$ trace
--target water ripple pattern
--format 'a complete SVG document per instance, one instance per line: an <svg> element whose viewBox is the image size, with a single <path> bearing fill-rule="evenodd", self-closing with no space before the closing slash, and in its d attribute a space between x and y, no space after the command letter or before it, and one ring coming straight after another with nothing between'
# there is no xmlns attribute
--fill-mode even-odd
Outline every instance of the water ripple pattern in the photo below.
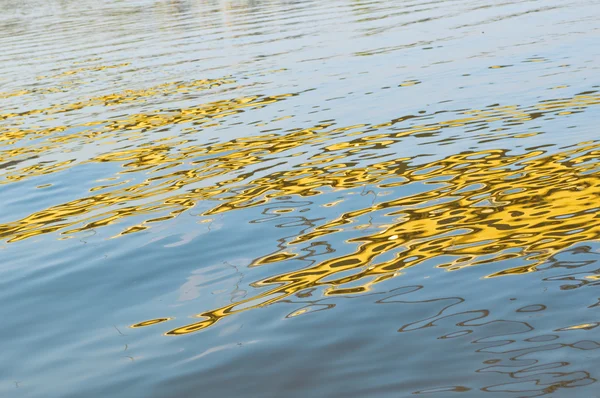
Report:
<svg viewBox="0 0 600 398"><path fill-rule="evenodd" d="M596 396L600 377L591 351L600 348L597 286L600 281L600 41L600 1L392 1L192 0L76 1L0 0L0 259L0 310L4 360L0 368L0 395L15 397L174 397L178 396L317 397L479 396L528 397Z"/></svg>

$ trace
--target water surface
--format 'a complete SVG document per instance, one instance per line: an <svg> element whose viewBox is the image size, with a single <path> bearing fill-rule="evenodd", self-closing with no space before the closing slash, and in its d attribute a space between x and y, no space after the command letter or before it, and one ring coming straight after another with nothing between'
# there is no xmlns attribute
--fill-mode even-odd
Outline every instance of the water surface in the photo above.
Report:
<svg viewBox="0 0 600 398"><path fill-rule="evenodd" d="M600 348L597 284L600 280L600 79L600 3L596 1L404 1L180 0L174 1L0 0L0 296L1 336L0 394L12 397L401 397L415 395L529 397L595 396L600 388L595 349Z"/></svg>

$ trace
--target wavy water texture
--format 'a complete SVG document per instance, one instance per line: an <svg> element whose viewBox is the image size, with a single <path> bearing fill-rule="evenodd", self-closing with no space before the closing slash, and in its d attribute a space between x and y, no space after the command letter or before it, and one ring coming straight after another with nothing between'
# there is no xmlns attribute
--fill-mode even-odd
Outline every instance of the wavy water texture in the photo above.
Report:
<svg viewBox="0 0 600 398"><path fill-rule="evenodd" d="M0 341L10 341L0 373L0 395L29 397L132 396L380 397L418 395L591 396L599 375L589 354L600 346L595 288L600 282L600 142L597 122L600 111L598 21L600 5L597 1L388 1L194 0L76 1L0 0L0 199L0 254L3 258L0 315L7 323Z"/></svg>
<svg viewBox="0 0 600 398"><path fill-rule="evenodd" d="M377 125L364 124L331 129L333 122L302 129L293 129L285 134L269 134L210 145L187 145L196 140L184 138L199 131L197 127L176 137L144 142L144 146L101 154L83 162L117 162L124 170L118 173L144 172L154 174L138 184L112 190L103 185L90 188L92 192L102 190L102 194L97 194L42 210L17 221L0 225L0 236L10 242L45 233L53 232L81 223L85 226L65 231L70 233L98 227L129 216L159 212L175 207L169 215L174 216L192 207L199 201L219 198L220 204L202 214L208 216L239 208L261 205L272 199L287 195L314 196L324 187L348 189L373 184L381 188L394 187L444 177L446 182L439 192L428 192L419 196L359 210L355 215L345 214L340 218L347 220L365 213L389 207L403 207L446 197L475 184L482 185L470 194L483 202L494 200L511 203L496 197L511 187L519 191L541 190L546 186L562 191L562 186L571 183L581 191L588 187L583 196L587 207L591 204L598 187L595 180L579 182L577 175L598 167L593 161L598 153L594 145L583 146L581 156L575 157L581 150L559 153L544 161L542 149L514 157L506 156L504 149L479 153L465 153L415 167L407 166L411 158L402 158L357 168L339 161L368 150L383 150L411 135L434 137L451 128L482 129L497 121L499 126L522 124L549 114L558 116L581 112L587 107L600 104L600 96L587 94L568 99L552 100L529 107L507 106L481 110L460 112L462 117L429 124L415 124L431 115L405 116ZM102 126L100 130L83 129L74 134L56 136L55 131L9 133L4 136L10 144L29 135L46 137L39 147L27 146L15 156L11 150L3 160L7 164L22 163L21 156L38 157L72 141L88 144L118 137L118 142L129 140L136 135L174 124L203 124L235 114L246 108L260 108L294 94L268 97L238 98L170 112L130 115L128 119L87 123ZM250 181L253 172L246 170L267 160L273 156L298 155L303 146L324 143L310 148L315 154L289 171L271 174ZM77 164L74 160L23 167L13 167L4 176L6 183L31 177L65 170ZM222 181L206 187L190 189L191 185L219 176L231 176L235 171L243 175ZM547 195L547 190L540 192L528 192L523 199L515 198L516 202ZM341 224L339 219L316 229L322 232ZM328 144L328 140L345 135L352 130L351 138ZM168 196L157 204L153 199L176 191L188 191L181 194ZM91 222L90 214L99 209L105 211ZM467 214L454 219L462 224L471 217ZM138 206L128 205L139 200L146 200L149 204ZM125 206L110 212L105 210L116 204ZM399 124L410 119L412 126L402 128ZM491 185L491 181L507 181L498 187ZM388 183L390 178L403 178L402 182ZM528 224L532 221L525 217L514 219ZM506 134L497 134L492 140L504 139ZM513 134L516 138L540 133ZM584 163L581 172L571 167ZM137 231L145 229L146 225L132 226ZM59 134L76 126L70 126L58 130ZM537 175L529 170L543 170L543 174ZM69 215L77 216L78 220L69 222ZM469 199L465 202L453 209L467 206ZM472 211L482 211L476 203ZM566 181L556 180L563 173ZM440 209L428 209L439 215ZM435 227L429 225L429 231L438 231ZM542 159L524 162L531 157ZM123 134L123 130L136 132Z"/></svg>

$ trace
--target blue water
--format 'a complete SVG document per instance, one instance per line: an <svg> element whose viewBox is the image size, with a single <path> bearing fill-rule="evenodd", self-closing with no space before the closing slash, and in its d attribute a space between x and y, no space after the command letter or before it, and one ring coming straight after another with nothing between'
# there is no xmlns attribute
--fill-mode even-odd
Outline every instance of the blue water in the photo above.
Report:
<svg viewBox="0 0 600 398"><path fill-rule="evenodd" d="M0 0L0 320L0 395L8 397L403 397L407 396L592 397L598 392L595 350L600 348L597 284L600 280L600 142L597 123L600 106L600 1L332 1L250 0L22 1Z"/></svg>

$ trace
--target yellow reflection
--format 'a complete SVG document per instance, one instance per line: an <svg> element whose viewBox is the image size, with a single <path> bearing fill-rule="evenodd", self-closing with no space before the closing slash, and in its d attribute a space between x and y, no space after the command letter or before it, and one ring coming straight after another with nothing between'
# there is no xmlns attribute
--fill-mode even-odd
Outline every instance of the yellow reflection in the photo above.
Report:
<svg viewBox="0 0 600 398"><path fill-rule="evenodd" d="M153 325L166 322L174 318L156 318L158 319L153 319L141 322L130 326L132 328L139 328Z"/></svg>
<svg viewBox="0 0 600 398"><path fill-rule="evenodd" d="M406 174L414 181L428 179L427 174L418 171L433 169L436 165L437 175L449 175L453 177L448 183L423 193L379 203L370 207L342 214L336 219L322 225L290 242L291 246L341 231L340 227L351 224L360 215L375 211L386 211L388 215L403 215L402 221L379 232L350 240L359 245L354 253L326 260L308 269L284 273L257 282L257 286L273 286L272 290L218 309L197 315L205 320L168 332L172 335L189 333L209 326L228 315L269 304L306 289L321 286L330 286L326 294L349 294L367 292L371 285L398 275L399 271L439 255L454 256L454 262L439 266L451 270L518 257L527 257L527 265L496 272L489 276L513 275L530 272L555 253L573 244L600 236L600 226L595 222L600 195L600 178L595 174L585 174L585 171L599 166L600 144L595 144L547 156L540 156L539 152L510 156L499 150L451 156L443 160L418 167ZM393 259L378 262L376 257L387 252L397 253ZM335 279L331 276L354 269L356 274ZM274 254L255 261L255 265L274 261ZM361 280L370 280L365 284L348 288L342 287ZM520 176L511 168L520 164L525 170ZM474 184L481 184L464 195L458 194ZM580 169L573 165L595 161ZM452 199L442 203L438 200L444 197ZM246 304L259 301L254 306Z"/></svg>
<svg viewBox="0 0 600 398"><path fill-rule="evenodd" d="M558 331L562 331L579 330L590 330L596 328L600 324L596 322L593 323L586 323L558 329Z"/></svg>
<svg viewBox="0 0 600 398"><path fill-rule="evenodd" d="M120 63L122 64L108 65L100 65L96 66L82 67L70 70L65 71L55 75L47 76L38 76L38 80L50 78L58 78L66 76L70 76L84 72L93 72L102 71L108 69L120 68L125 67L130 65L130 63Z"/></svg>
<svg viewBox="0 0 600 398"><path fill-rule="evenodd" d="M297 94L288 93L270 96L256 95L235 97L182 108L131 113L109 120L92 120L76 126L33 127L5 126L0 129L0 184L9 184L67 170L81 163L119 165L118 178L101 180L84 196L42 209L20 218L0 224L0 237L10 243L55 232L68 235L141 217L142 223L122 227L120 235L135 234L171 219L202 202L209 207L200 214L204 217L257 207L287 196L314 197L331 190L374 196L370 203L360 208L338 213L342 199L324 204L331 216L286 241L285 248L253 260L253 267L295 259L302 247L328 239L351 246L350 253L317 260L310 268L284 272L254 283L268 290L232 304L196 315L200 321L167 332L171 335L191 333L207 327L232 314L267 305L307 289L322 287L325 295L348 295L366 292L381 281L399 276L403 270L439 256L445 256L440 268L452 271L520 257L520 267L491 271L488 277L523 274L533 271L555 253L581 241L597 239L600 233L597 217L600 200L600 143L584 142L548 153L539 147L510 152L502 149L502 139L521 140L544 132L525 132L513 128L543 116L568 117L600 103L600 95L590 93L540 102L527 107L512 105L466 110L432 122L430 117L407 115L381 123L339 127L329 120L307 128L295 128L200 145L193 136L203 129L215 127L237 115L277 103ZM497 149L453 154L437 160L417 164L416 156L358 163L352 155L380 152L392 148L408 136L434 138L456 127L473 140L497 141ZM158 95L170 95L235 83L230 78L161 85L154 88L92 98L69 105L0 116L8 122L27 116L75 111L92 106L105 106L140 101ZM38 161L39 157L73 145L107 147L84 160ZM310 156L294 167L261 170L266 161L296 155L311 147ZM392 191L391 199L382 200L375 192L364 189L369 186ZM136 328L164 322L171 318L160 318L131 325ZM362 216L385 217L385 224L366 223ZM169 132L180 124L186 125L180 134ZM277 209L273 214L284 214L289 209ZM338 237L352 230L352 238ZM284 116L271 122L289 120ZM15 147L21 140L28 145Z"/></svg>

